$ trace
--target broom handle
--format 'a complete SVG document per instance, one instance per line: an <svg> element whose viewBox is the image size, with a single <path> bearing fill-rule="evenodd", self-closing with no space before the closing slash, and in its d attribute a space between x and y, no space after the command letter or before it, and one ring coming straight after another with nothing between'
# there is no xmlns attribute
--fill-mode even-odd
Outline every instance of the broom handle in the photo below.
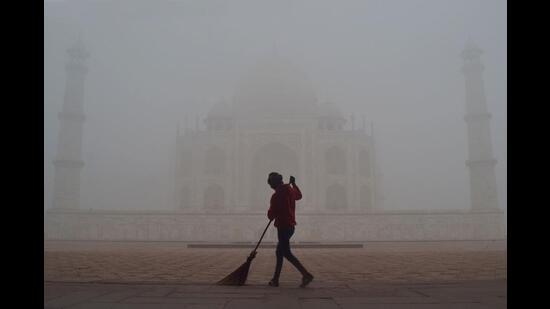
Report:
<svg viewBox="0 0 550 309"><path fill-rule="evenodd" d="M265 229L264 230L264 231L259 241L253 251L254 252L256 251L262 240L269 226L273 220L270 220Z"/></svg>

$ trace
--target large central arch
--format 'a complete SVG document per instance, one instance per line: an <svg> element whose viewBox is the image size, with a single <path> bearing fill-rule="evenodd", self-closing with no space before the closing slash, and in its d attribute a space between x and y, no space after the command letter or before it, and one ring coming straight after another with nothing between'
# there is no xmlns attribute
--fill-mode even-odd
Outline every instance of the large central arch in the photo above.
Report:
<svg viewBox="0 0 550 309"><path fill-rule="evenodd" d="M299 159L295 151L282 143L276 142L271 142L259 148L254 155L252 163L250 179L250 190L249 202L253 210L267 210L269 206L269 202L273 191L267 183L267 177L270 172L277 172L283 175L284 183L288 182L289 175L295 176L299 179L298 175Z"/></svg>

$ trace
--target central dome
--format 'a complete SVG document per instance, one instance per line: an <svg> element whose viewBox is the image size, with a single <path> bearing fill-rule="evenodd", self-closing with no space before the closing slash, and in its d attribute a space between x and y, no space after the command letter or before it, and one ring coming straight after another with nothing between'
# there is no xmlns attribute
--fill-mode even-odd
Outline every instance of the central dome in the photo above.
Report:
<svg viewBox="0 0 550 309"><path fill-rule="evenodd" d="M300 116L298 117L311 116L314 114L317 100L315 93L307 76L288 60L277 56L273 56L256 64L253 68L242 80L236 92L234 99L235 106L239 112L249 114L255 114L259 116L275 117L280 116Z"/></svg>

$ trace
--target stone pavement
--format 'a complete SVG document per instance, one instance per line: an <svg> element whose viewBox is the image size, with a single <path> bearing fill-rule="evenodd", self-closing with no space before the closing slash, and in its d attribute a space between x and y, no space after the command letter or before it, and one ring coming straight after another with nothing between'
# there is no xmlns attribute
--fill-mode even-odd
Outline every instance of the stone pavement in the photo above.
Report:
<svg viewBox="0 0 550 309"><path fill-rule="evenodd" d="M274 288L263 285L249 285L238 287L193 284L195 285L104 284L86 283L45 283L45 308L103 309L144 308L192 308L243 309L247 308L278 309L301 309L305 308L320 309L393 308L428 308L432 309L455 308L506 308L506 280L490 280L488 281L469 281L446 283L409 283L405 284L361 283L338 284L316 283L303 289L290 285Z"/></svg>
<svg viewBox="0 0 550 309"><path fill-rule="evenodd" d="M246 286L240 287L217 286L212 284L234 270L245 261L250 249L190 249L180 244L76 243L72 244L47 242L44 251L45 308L284 308L506 308L506 248L474 245L459 248L455 245L415 246L408 244L392 244L353 249L293 249L294 253L317 278L305 289L297 288L301 276L288 262L284 262L280 288L266 287L274 266L274 249L260 249L252 264Z"/></svg>

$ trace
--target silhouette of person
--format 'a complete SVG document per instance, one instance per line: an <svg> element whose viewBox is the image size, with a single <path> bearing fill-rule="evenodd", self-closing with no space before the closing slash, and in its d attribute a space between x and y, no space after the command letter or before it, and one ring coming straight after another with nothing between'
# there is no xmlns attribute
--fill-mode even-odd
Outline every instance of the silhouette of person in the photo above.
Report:
<svg viewBox="0 0 550 309"><path fill-rule="evenodd" d="M268 177L268 183L274 191L270 201L270 207L267 214L269 219L274 220L274 225L277 229L278 241L276 252L276 265L274 275L272 279L269 283L270 286L278 286L284 256L302 275L302 282L300 287L305 287L314 279L313 275L307 271L297 258L292 254L290 246L290 239L294 232L296 223L295 220L295 201L302 198L301 191L295 183L295 178L290 176L290 184L283 184L282 175L275 172L271 172Z"/></svg>

